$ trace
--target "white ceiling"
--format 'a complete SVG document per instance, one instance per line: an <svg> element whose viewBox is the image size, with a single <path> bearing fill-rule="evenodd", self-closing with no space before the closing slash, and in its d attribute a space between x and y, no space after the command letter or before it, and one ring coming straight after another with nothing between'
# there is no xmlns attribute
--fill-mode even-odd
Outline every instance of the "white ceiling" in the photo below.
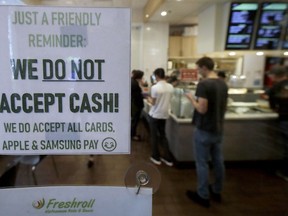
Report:
<svg viewBox="0 0 288 216"><path fill-rule="evenodd" d="M171 24L193 24L197 23L197 15L210 4L226 2L230 0L164 0L162 5L155 12L150 18L149 21L160 22L167 22ZM21 2L40 5L38 4L53 6L72 6L99 7L130 7L132 10L132 17L138 17L138 20L144 17L143 10L148 1L149 0L0 0L0 4L5 4ZM163 17L159 14L164 10L168 12L167 16Z"/></svg>
<svg viewBox="0 0 288 216"><path fill-rule="evenodd" d="M149 21L160 22L168 22L172 24L179 23L177 24L188 23L193 23L197 22L197 15L210 4L222 2L226 2L229 0L165 0L155 13L150 17ZM138 13L140 17L144 17L143 10L148 1L149 0L35 0L37 1L41 1L42 4L49 5L77 5L81 6L102 7L130 7L132 10L132 14ZM168 12L168 15L165 17L163 17L159 14L164 10Z"/></svg>
<svg viewBox="0 0 288 216"><path fill-rule="evenodd" d="M206 8L210 5L213 4L217 3L230 2L227 0L175 0L166 0L154 14L150 19L152 21L162 21L169 22L170 24L174 24L193 23L191 24L197 23L197 16ZM163 17L159 14L163 11L167 11L168 13L167 17Z"/></svg>

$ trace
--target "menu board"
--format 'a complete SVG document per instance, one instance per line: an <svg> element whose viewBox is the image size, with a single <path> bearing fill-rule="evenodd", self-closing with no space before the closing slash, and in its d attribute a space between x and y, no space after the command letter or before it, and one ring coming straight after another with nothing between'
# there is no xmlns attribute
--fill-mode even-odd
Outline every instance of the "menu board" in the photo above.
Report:
<svg viewBox="0 0 288 216"><path fill-rule="evenodd" d="M284 31L283 24L284 22L285 24L285 15L287 8L288 4L286 3L262 3L261 6L261 13L258 22L258 26L255 39L254 48L257 49L265 49L270 50L279 49L281 38L282 32ZM283 47L287 46L284 42Z"/></svg>
<svg viewBox="0 0 288 216"><path fill-rule="evenodd" d="M231 3L230 12L230 16L228 26L226 42L225 49L231 49L235 50L240 49L249 49L251 44L253 31L255 23L256 13L257 13L258 5L257 3L238 3L234 2L236 3Z"/></svg>

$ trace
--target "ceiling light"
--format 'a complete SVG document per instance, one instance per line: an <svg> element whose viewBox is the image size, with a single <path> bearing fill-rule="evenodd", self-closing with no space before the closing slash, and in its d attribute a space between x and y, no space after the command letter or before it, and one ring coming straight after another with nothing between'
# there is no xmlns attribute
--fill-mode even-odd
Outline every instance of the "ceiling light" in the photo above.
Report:
<svg viewBox="0 0 288 216"><path fill-rule="evenodd" d="M146 14L145 17L148 18L149 18L149 14Z"/></svg>
<svg viewBox="0 0 288 216"><path fill-rule="evenodd" d="M161 16L166 16L167 15L167 11L162 11L161 14Z"/></svg>
<svg viewBox="0 0 288 216"><path fill-rule="evenodd" d="M286 52L282 53L286 56L288 56L288 52Z"/></svg>
<svg viewBox="0 0 288 216"><path fill-rule="evenodd" d="M261 56L264 55L264 52L257 52L256 54L257 56Z"/></svg>
<svg viewBox="0 0 288 216"><path fill-rule="evenodd" d="M229 56L235 56L236 54L236 52L229 52Z"/></svg>

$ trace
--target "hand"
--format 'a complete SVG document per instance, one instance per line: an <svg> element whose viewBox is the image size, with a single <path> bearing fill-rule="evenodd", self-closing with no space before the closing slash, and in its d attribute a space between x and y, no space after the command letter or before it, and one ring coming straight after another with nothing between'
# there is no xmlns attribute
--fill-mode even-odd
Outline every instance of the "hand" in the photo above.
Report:
<svg viewBox="0 0 288 216"><path fill-rule="evenodd" d="M151 104L152 99L150 95L148 95L147 94L146 99L149 104Z"/></svg>
<svg viewBox="0 0 288 216"><path fill-rule="evenodd" d="M190 92L184 92L184 95L190 100L194 99L193 98L193 94Z"/></svg>

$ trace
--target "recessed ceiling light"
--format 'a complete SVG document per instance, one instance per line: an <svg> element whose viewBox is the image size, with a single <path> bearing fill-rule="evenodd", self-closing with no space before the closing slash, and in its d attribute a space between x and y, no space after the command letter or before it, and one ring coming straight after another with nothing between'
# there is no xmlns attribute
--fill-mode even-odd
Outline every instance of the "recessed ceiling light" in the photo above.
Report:
<svg viewBox="0 0 288 216"><path fill-rule="evenodd" d="M286 52L282 53L286 56L288 56L288 52Z"/></svg>
<svg viewBox="0 0 288 216"><path fill-rule="evenodd" d="M234 52L229 52L229 56L235 56L237 54Z"/></svg>
<svg viewBox="0 0 288 216"><path fill-rule="evenodd" d="M264 52L257 52L256 54L257 56L261 56L264 55Z"/></svg>
<svg viewBox="0 0 288 216"><path fill-rule="evenodd" d="M145 17L148 18L149 18L149 14L146 14Z"/></svg>
<svg viewBox="0 0 288 216"><path fill-rule="evenodd" d="M166 16L167 15L167 11L162 11L161 14L161 16Z"/></svg>

